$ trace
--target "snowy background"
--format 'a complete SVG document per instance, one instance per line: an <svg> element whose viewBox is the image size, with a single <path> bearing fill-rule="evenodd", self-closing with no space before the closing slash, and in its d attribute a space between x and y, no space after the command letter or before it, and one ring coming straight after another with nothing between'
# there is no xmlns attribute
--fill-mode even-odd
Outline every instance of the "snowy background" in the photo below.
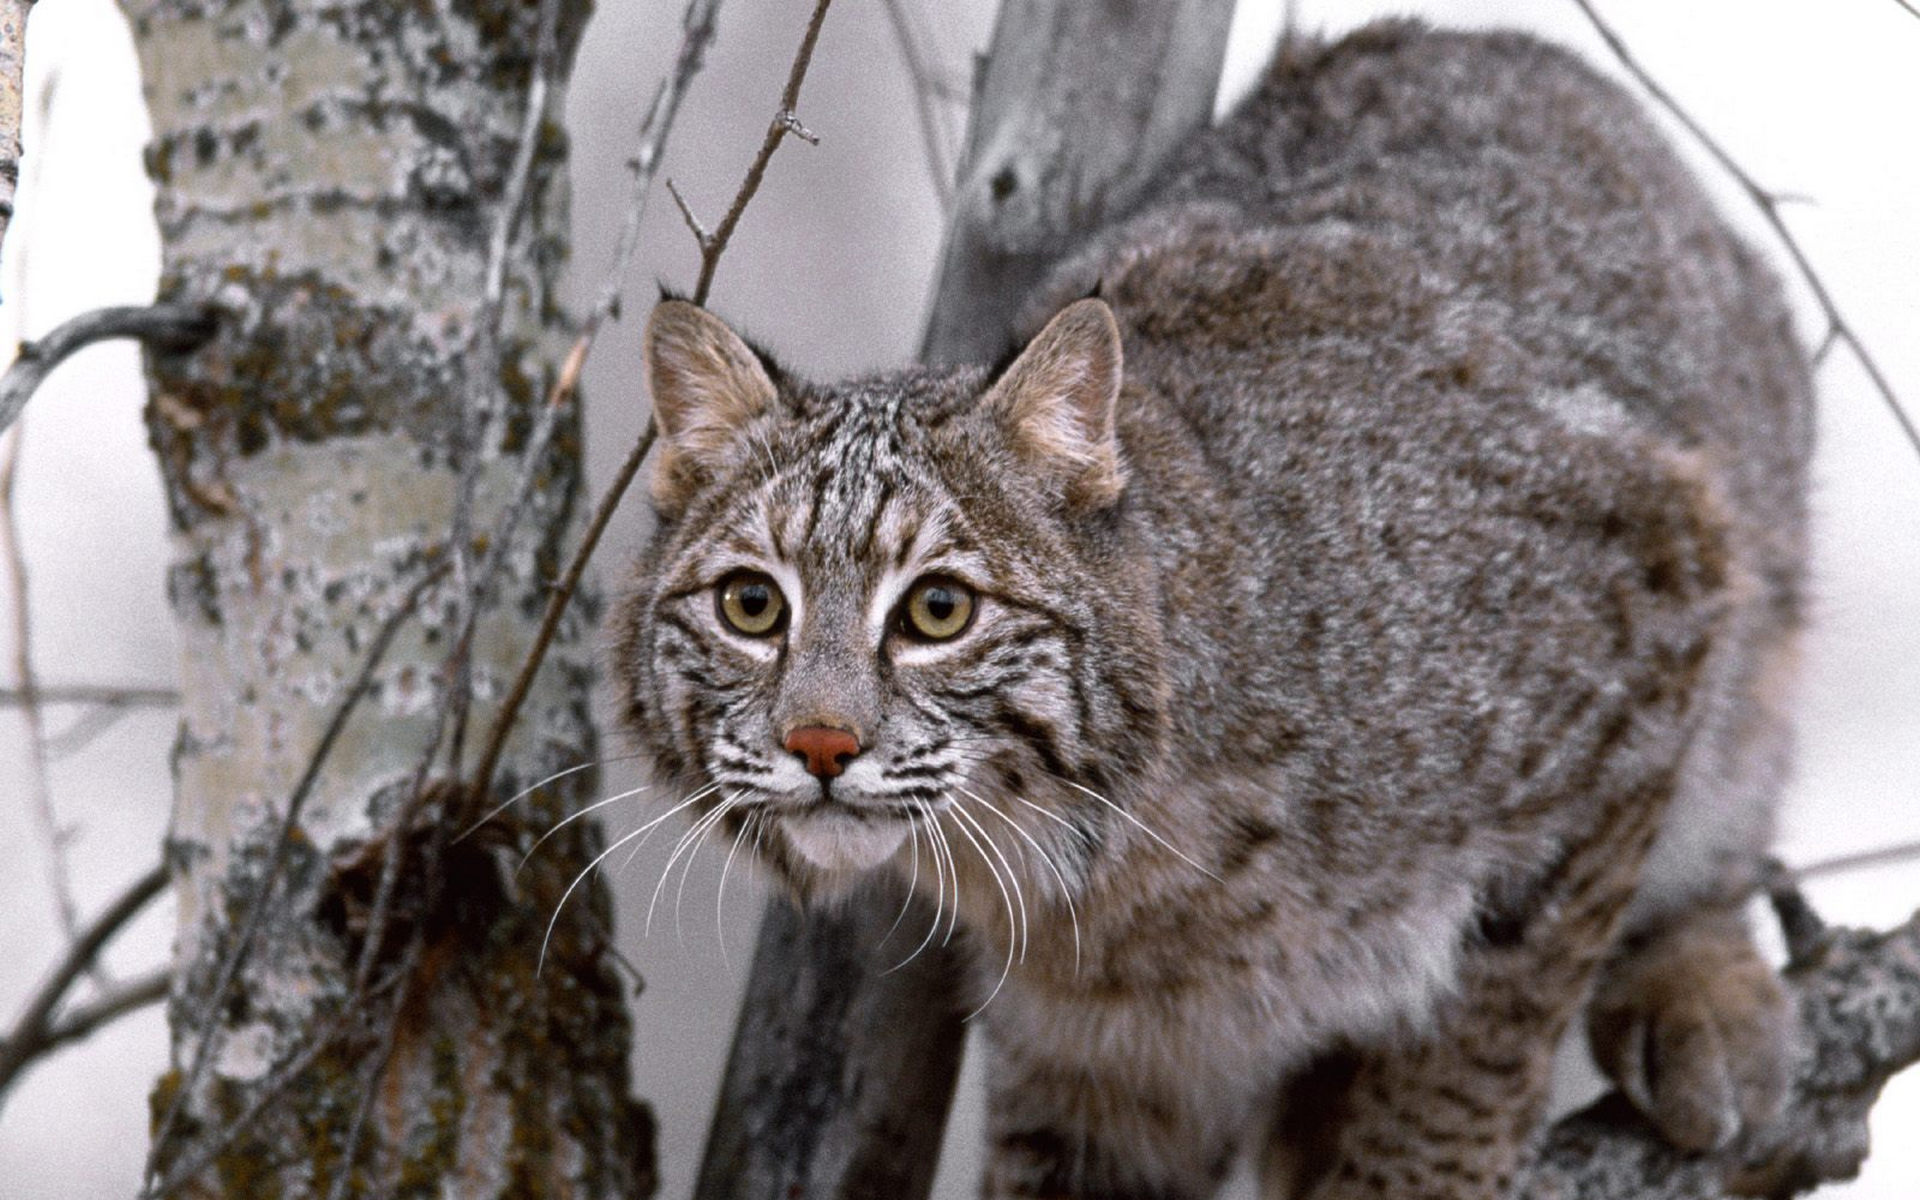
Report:
<svg viewBox="0 0 1920 1200"><path fill-rule="evenodd" d="M1780 0L1609 0L1601 8L1651 69L1767 188L1802 198L1786 214L1850 319L1912 402L1920 403L1920 168L1911 121L1920 105L1920 22L1891 0L1846 0L1817 6ZM826 375L902 362L915 348L941 223L904 67L879 0L846 0L830 13L800 114L823 144L783 148L719 271L712 306L803 370ZM1815 628L1802 681L1802 746L1780 850L1791 864L1920 837L1920 465L1843 351L1823 368ZM157 476L145 444L136 353L125 344L92 348L65 365L28 408L17 500L31 585L32 653L42 682L172 685L176 654L162 580L169 550ZM33 10L29 94L52 93L47 118L29 114L27 174L0 275L0 346L98 305L149 300L159 261L140 153L146 134L131 46L111 0L61 0ZM649 981L636 1010L635 1085L660 1114L664 1198L689 1194L762 898L736 873L716 923L717 854L694 864L683 938L668 921L643 940L640 921L666 846L617 876L622 944ZM146 1148L145 1095L166 1061L163 1018L151 1008L29 1072L0 1111L0 1199L129 1197ZM677 43L680 0L603 0L584 43L566 116L574 138L575 297L597 290L623 213L626 160L649 92ZM169 806L171 713L148 710L53 765L52 784L83 915L91 913L154 862ZM710 218L726 204L760 137L809 6L794 0L732 0L723 9L720 41L677 126L664 170ZM8 1024L60 946L44 855L29 816L31 781L23 724L0 710L0 1012ZM1417 13L1441 24L1527 26L1611 64L1572 2L1305 3L1296 6L1302 29L1334 33L1385 13ZM642 426L636 320L603 333L587 376L592 472L603 480ZM1875 1153L1860 1182L1825 1194L1855 1200L1912 1200L1920 1186L1920 1075L1892 1084L1877 1114ZM1920 906L1920 866L1907 864L1823 880L1811 895L1830 919L1886 927ZM962 86L992 24L987 0L908 0L941 70ZM665 195L654 196L631 285L640 312L656 279L688 285L696 253ZM1241 0L1222 103L1252 82L1283 19L1279 0ZM978 1062L970 1060L939 1182L941 1197L970 1197L977 1168ZM119 979L165 961L173 914L163 903L119 940L107 962ZM600 553L610 577L644 527L637 505ZM1772 250L1754 213L1706 167L1733 219ZM13 684L11 618L0 622L0 686ZM48 727L56 736L80 714L54 709ZM638 802L609 822L623 829L642 815ZM1809 305L1804 332L1816 341L1823 328ZM610 768L607 794L629 784Z"/></svg>

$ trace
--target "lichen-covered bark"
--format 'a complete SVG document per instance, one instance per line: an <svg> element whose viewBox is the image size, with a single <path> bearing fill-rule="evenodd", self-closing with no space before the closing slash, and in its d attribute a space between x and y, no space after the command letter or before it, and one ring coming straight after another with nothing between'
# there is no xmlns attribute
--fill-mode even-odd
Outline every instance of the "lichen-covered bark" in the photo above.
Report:
<svg viewBox="0 0 1920 1200"><path fill-rule="evenodd" d="M1784 1197L1804 1194L1824 1183L1853 1178L1869 1154L1868 1115L1889 1078L1920 1060L1920 913L1903 925L1885 933L1831 927L1805 935L1784 975L1798 1021L1792 1088L1783 1117L1760 1133L1710 1155L1686 1155L1669 1146L1617 1091L1555 1125L1545 1136L1538 1164L1523 1190L1525 1200L1730 1200L1738 1196Z"/></svg>
<svg viewBox="0 0 1920 1200"><path fill-rule="evenodd" d="M25 37L32 0L0 0L0 241L4 238L14 210L15 194L19 178L22 152L21 132L24 110Z"/></svg>
<svg viewBox="0 0 1920 1200"><path fill-rule="evenodd" d="M292 789L380 629L424 571L445 559L463 462L463 403L498 411L476 455L475 555L512 487L533 413L571 331L554 289L565 251L564 138L544 129L494 354L476 352L489 235L520 136L540 9L529 0L122 0L139 48L155 135L148 154L164 248L163 300L214 302L223 328L204 350L152 361L149 427L165 480L177 553L169 584L182 652L183 712L169 853L181 910L172 1019L175 1065L153 1097L157 1123L179 1097L181 1114L155 1156L161 1178L204 1148L289 1063L331 1031L316 1059L224 1149L188 1192L234 1196L327 1195L347 1169L351 1194L628 1197L651 1191L650 1120L627 1093L628 1021L609 961L605 897L586 887L575 895L536 971L546 921L599 835L576 821L515 875L518 849L595 787L592 771L573 775L517 806L505 822L425 863L409 847L381 973L419 945L352 1167L343 1158L382 1032L352 985L389 831L448 700L444 663L458 612L452 580L428 589L331 754L284 851L276 847ZM579 482L577 425L562 427L473 642L474 744L530 637L571 518ZM593 758L586 629L571 628L553 655L505 759L502 786L522 785ZM264 922L213 1022L213 1050L199 1085L183 1096L215 977L277 853L287 855ZM564 69L589 5L564 0L557 38ZM461 804L429 804L427 820L454 821Z"/></svg>

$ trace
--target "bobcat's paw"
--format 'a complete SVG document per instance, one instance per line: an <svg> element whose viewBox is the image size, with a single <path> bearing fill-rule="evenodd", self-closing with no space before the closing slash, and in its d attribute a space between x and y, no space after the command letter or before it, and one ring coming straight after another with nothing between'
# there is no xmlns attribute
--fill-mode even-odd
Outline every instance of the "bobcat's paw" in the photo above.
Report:
<svg viewBox="0 0 1920 1200"><path fill-rule="evenodd" d="M1694 1153L1721 1148L1740 1134L1767 1125L1779 1115L1787 1093L1791 1029L1785 996L1774 970L1761 960L1737 916L1703 913L1626 950L1606 970L1588 1009L1588 1038L1597 1063L1675 1146Z"/></svg>

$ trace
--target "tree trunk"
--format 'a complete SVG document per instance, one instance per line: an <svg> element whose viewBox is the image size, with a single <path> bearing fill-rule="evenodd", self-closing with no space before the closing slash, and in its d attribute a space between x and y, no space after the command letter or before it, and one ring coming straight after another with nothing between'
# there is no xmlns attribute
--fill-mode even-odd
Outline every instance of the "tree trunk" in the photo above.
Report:
<svg viewBox="0 0 1920 1200"><path fill-rule="evenodd" d="M25 37L32 0L0 0L0 242L3 242L14 211L15 195L19 180L22 152L21 134L25 103Z"/></svg>
<svg viewBox="0 0 1920 1200"><path fill-rule="evenodd" d="M509 256L497 339L483 329L489 242L517 154L539 39L540 5L519 0L397 5L373 0L122 0L136 37L155 134L148 153L164 247L163 300L216 304L222 332L199 353L150 358L149 432L163 471L177 554L168 585L182 651L183 705L169 859L181 907L171 1017L174 1068L156 1086L153 1181L191 1195L643 1196L653 1189L651 1117L628 1093L629 1023L611 966L606 897L590 886L572 899L542 950L548 919L600 838L587 821L571 823L515 874L520 850L597 786L588 770L537 793L471 839L445 837L481 800L431 781L458 773L425 757L468 761L533 631L574 510L579 478L576 414L564 418L471 640L472 721L464 738L442 723L459 680L446 666L472 575L463 565L417 591L451 560L463 469L472 468L471 565L493 549L488 535L519 474L533 416L572 330L554 287L566 253L564 139L554 124L541 124L517 253ZM498 778L504 793L594 758L586 630L576 617L529 701ZM308 789L299 782L377 643L393 641ZM562 84L589 3L557 0L555 86ZM383 908L381 878L399 880Z"/></svg>
<svg viewBox="0 0 1920 1200"><path fill-rule="evenodd" d="M991 360L1007 345L1010 315L1056 255L1138 197L1169 153L1211 114L1233 6L1231 0L1005 0L974 101L969 145L922 356L931 361ZM960 966L954 951L932 946L905 970L882 975L892 961L874 947L892 923L896 905L877 900L838 914L797 914L775 899L765 919L698 1187L696 1200L918 1200L928 1194L964 1039L955 1004ZM931 916L919 905L902 927L924 928Z"/></svg>
<svg viewBox="0 0 1920 1200"><path fill-rule="evenodd" d="M1008 350L1011 317L1024 297L1073 241L1126 211L1155 180L1174 149L1211 118L1234 5L1226 0L1004 0L970 118L968 144L921 354L931 362L992 362Z"/></svg>

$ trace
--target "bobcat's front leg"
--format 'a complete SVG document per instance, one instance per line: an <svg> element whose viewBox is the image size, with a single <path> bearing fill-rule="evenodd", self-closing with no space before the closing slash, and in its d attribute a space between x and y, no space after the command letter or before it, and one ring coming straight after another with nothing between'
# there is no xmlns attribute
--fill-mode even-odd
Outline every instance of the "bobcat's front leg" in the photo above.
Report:
<svg viewBox="0 0 1920 1200"><path fill-rule="evenodd" d="M1552 1059L1562 1033L1590 991L1592 980L1612 948L1665 802L1665 786L1613 803L1595 829L1570 849L1514 921L1490 924L1464 953L1460 983L1420 1041L1362 1051L1305 1196L1318 1200L1491 1200L1510 1195L1546 1103ZM1313 1103L1313 1098L1295 1096L1293 1104Z"/></svg>
<svg viewBox="0 0 1920 1200"><path fill-rule="evenodd" d="M1205 1200L1218 1190L1232 1161L1233 1139L1193 1109L1193 1097L1161 1094L1135 1080L1104 1079L1084 1064L1050 1061L1034 1055L996 1055L989 1084L987 1158L981 1192L983 1200Z"/></svg>

